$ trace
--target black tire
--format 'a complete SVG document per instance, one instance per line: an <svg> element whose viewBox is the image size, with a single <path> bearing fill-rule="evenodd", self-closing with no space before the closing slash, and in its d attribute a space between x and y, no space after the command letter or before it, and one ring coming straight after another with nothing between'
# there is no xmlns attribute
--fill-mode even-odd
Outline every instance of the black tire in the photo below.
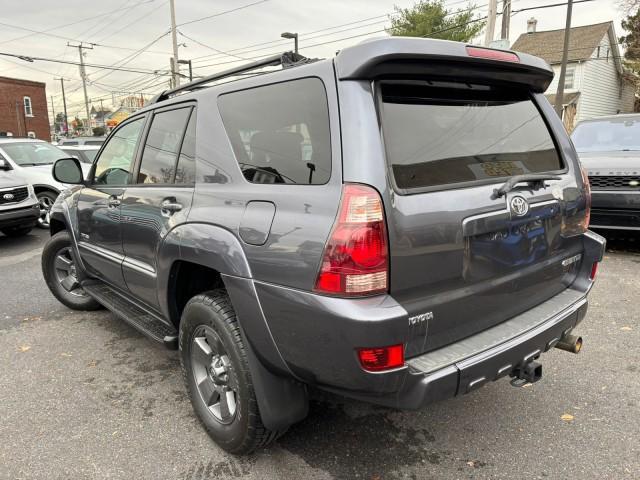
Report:
<svg viewBox="0 0 640 480"><path fill-rule="evenodd" d="M40 217L38 218L37 225L39 228L48 229L50 224L49 221L49 212L51 207L57 198L58 194L51 191L40 191L36 196L40 205Z"/></svg>
<svg viewBox="0 0 640 480"><path fill-rule="evenodd" d="M182 315L180 327L180 353L183 375L191 402L198 417L211 438L223 449L233 454L247 454L272 442L283 433L267 430L262 423L241 334L234 310L229 298L224 290L216 290L200 294L192 298L185 307ZM223 409L220 390L232 391L233 400L224 401L227 406ZM214 372L215 361L225 371L222 375L223 381ZM212 353L208 356L203 347L208 347ZM231 416L231 401L235 406L234 412ZM211 368L205 368L210 358ZM204 397L209 397L209 402L205 403ZM229 414L225 417L224 410ZM217 384L220 380L224 384Z"/></svg>
<svg viewBox="0 0 640 480"><path fill-rule="evenodd" d="M50 291L61 303L70 308L76 310L88 311L100 309L101 305L84 291L77 281L75 259L71 250L71 238L67 231L62 230L50 238L44 247L42 255L42 269L45 280Z"/></svg>
<svg viewBox="0 0 640 480"><path fill-rule="evenodd" d="M27 227L12 227L3 229L2 232L5 235L9 237L19 237L27 235L32 229L32 225Z"/></svg>

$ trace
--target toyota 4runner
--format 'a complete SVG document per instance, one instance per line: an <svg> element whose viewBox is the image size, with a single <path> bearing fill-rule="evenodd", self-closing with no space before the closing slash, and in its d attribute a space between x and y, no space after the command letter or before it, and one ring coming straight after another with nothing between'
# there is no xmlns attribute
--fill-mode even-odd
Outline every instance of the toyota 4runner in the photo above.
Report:
<svg viewBox="0 0 640 480"><path fill-rule="evenodd" d="M543 95L554 74L547 64L533 56L437 40L395 38L370 41L345 49L331 59L315 61L288 52L167 90L116 128L102 147L85 181L77 159L58 160L53 171L58 182L78 185L62 193L51 211L51 235L42 257L43 274L53 294L69 308L89 310L104 306L152 338L179 350L186 386L195 411L214 441L230 452L245 453L271 442L308 413L308 389L317 388L395 408L418 409L434 401L468 393L500 377L512 377L514 385L537 381L543 372L538 358L554 346L577 353L583 341L571 333L587 312L587 297L604 250L604 239L588 230L590 191L561 122Z"/></svg>

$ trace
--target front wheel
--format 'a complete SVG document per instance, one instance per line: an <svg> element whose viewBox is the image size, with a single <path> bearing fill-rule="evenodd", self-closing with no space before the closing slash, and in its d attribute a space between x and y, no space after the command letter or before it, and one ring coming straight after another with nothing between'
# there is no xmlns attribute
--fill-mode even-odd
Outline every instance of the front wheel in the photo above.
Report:
<svg viewBox="0 0 640 480"><path fill-rule="evenodd" d="M74 256L71 247L71 239L67 231L63 230L51 237L45 245L42 255L42 271L48 287L52 293L61 303L74 310L96 310L102 308L100 304L83 290L77 278L77 269Z"/></svg>
<svg viewBox="0 0 640 480"><path fill-rule="evenodd" d="M50 211L58 195L50 191L43 191L39 193L38 192L37 197L40 208L40 216L37 222L38 227L45 229L48 229L50 224Z"/></svg>
<svg viewBox="0 0 640 480"><path fill-rule="evenodd" d="M269 444L283 433L267 430L262 423L247 361L245 349L233 307L227 294L222 289L197 295L188 302L183 312L180 327L180 354L183 373L186 385L194 410L211 438L226 451L237 454L246 454Z"/></svg>

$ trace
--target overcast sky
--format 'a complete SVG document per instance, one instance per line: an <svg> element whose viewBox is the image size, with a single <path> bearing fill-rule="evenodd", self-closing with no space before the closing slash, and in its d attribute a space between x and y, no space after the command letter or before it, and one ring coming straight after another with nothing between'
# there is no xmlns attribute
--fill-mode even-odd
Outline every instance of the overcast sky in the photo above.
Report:
<svg viewBox="0 0 640 480"><path fill-rule="evenodd" d="M385 16L393 11L395 5L406 7L413 4L414 0L297 0L176 0L176 15L180 33L178 37L180 58L193 59L194 75L205 75L241 63L240 56L244 59L291 49L293 41L280 39L280 33L286 31L300 32L300 53L313 57L330 57L338 50L369 37L386 35L381 31L389 23ZM108 2L29 0L3 6L0 18L0 52L4 52L74 61L78 60L78 48L67 47L67 42L78 41L97 43L93 50L87 50L85 62L100 65L119 64L124 68L167 72L171 53L171 35L165 35L133 59L126 59L167 32L170 24L169 0L115 0ZM48 98L53 94L55 111L62 111L61 83L53 78L64 76L69 116L84 116L83 97L78 67L40 61L28 63L18 59L0 56L0 75L46 82ZM111 92L141 91L150 93L157 92L167 77L147 73L113 72L103 69L87 68L90 82L88 89L90 99L98 109L101 98L105 108L114 108ZM597 0L574 5L573 27L614 20L617 36L621 35L620 19L624 16L616 0ZM538 20L538 31L564 28L566 7L562 6L518 13L511 18L511 43L526 30L526 19L534 15ZM512 10L555 3L562 0L513 0ZM487 10L486 1L471 2L480 7L475 13L484 17ZM467 1L445 0L453 8L467 8ZM253 3L254 5L207 19L202 18ZM235 56L217 53L215 49L231 53ZM47 31L47 35L34 33L30 31ZM500 17L496 30L500 33ZM125 94L117 93L116 100Z"/></svg>

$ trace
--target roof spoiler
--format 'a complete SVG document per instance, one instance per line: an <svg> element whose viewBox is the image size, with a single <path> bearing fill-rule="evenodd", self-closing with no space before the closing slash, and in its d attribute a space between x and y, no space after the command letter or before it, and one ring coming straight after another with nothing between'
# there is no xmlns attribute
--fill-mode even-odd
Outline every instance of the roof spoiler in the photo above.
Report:
<svg viewBox="0 0 640 480"><path fill-rule="evenodd" d="M441 40L403 37L381 39L369 40L343 50L337 55L335 61L338 78L342 80L425 77L449 79L460 79L498 84L521 86L539 94L545 91L553 79L553 70L544 60L528 54L470 46L463 43ZM489 55L483 56L477 54L477 50L486 50ZM516 57L517 61L504 59ZM470 54L471 49L475 54Z"/></svg>

